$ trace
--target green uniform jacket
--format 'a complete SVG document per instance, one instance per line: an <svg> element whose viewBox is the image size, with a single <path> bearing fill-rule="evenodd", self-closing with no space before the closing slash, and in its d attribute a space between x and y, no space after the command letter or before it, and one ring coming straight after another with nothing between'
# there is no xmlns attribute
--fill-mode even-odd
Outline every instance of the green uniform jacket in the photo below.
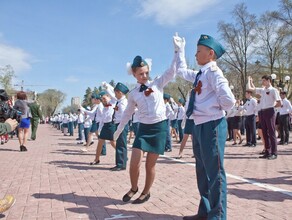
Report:
<svg viewBox="0 0 292 220"><path fill-rule="evenodd" d="M32 118L36 119L37 118L42 118L42 113L40 109L40 107L35 101L34 103L30 103L29 105L32 117Z"/></svg>
<svg viewBox="0 0 292 220"><path fill-rule="evenodd" d="M3 135L7 133L11 132L11 128L10 124L6 123L0 123L0 135Z"/></svg>

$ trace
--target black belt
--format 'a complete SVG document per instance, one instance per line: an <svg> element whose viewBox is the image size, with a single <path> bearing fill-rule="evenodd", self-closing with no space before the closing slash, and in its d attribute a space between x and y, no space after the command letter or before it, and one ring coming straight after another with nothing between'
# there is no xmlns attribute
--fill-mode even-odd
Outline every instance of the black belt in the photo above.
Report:
<svg viewBox="0 0 292 220"><path fill-rule="evenodd" d="M271 108L261 109L261 111L268 111L269 110L274 109L272 106Z"/></svg>

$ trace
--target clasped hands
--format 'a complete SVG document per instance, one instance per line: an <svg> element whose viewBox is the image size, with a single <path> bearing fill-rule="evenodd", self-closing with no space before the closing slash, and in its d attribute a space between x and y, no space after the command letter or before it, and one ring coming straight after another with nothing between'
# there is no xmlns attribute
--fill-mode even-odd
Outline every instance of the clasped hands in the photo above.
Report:
<svg viewBox="0 0 292 220"><path fill-rule="evenodd" d="M177 32L174 37L173 35L173 39L174 47L175 52L183 52L185 47L186 41L185 43L185 39L180 37L180 35L179 37Z"/></svg>

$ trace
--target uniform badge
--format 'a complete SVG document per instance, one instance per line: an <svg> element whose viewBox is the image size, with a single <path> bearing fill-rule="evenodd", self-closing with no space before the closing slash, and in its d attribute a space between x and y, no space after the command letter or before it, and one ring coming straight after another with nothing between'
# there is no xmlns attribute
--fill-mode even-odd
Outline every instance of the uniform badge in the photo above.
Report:
<svg viewBox="0 0 292 220"><path fill-rule="evenodd" d="M197 85L194 89L195 94L197 92L199 96L201 93L202 82L200 80Z"/></svg>
<svg viewBox="0 0 292 220"><path fill-rule="evenodd" d="M211 68L212 73L213 72L218 70L218 69L217 65L212 65Z"/></svg>
<svg viewBox="0 0 292 220"><path fill-rule="evenodd" d="M149 96L152 92L154 92L151 88L147 88L144 92L145 96Z"/></svg>
<svg viewBox="0 0 292 220"><path fill-rule="evenodd" d="M141 62L140 65L142 67L145 65L144 62Z"/></svg>

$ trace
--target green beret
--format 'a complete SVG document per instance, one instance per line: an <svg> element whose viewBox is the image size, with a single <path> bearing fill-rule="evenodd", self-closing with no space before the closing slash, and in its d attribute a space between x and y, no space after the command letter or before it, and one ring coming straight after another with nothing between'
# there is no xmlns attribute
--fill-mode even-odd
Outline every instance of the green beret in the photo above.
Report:
<svg viewBox="0 0 292 220"><path fill-rule="evenodd" d="M212 37L211 36L202 34L197 44L198 45L202 45L210 48L213 49L217 57L218 60L225 52L225 50L221 44Z"/></svg>
<svg viewBox="0 0 292 220"><path fill-rule="evenodd" d="M107 92L103 90L98 94L102 99L102 95L103 96L107 94Z"/></svg>
<svg viewBox="0 0 292 220"><path fill-rule="evenodd" d="M165 99L169 100L171 97L169 94L164 93L163 95L163 99Z"/></svg>
<svg viewBox="0 0 292 220"><path fill-rule="evenodd" d="M181 97L178 101L180 102L178 103L185 104L185 100L182 98Z"/></svg>
<svg viewBox="0 0 292 220"><path fill-rule="evenodd" d="M119 82L118 84L117 82L117 84L114 89L114 90L118 90L122 92L123 94L127 94L129 91L128 87L123 84Z"/></svg>
<svg viewBox="0 0 292 220"><path fill-rule="evenodd" d="M148 65L148 64L142 57L138 55L138 56L135 57L131 66L133 68L138 67L142 67Z"/></svg>

